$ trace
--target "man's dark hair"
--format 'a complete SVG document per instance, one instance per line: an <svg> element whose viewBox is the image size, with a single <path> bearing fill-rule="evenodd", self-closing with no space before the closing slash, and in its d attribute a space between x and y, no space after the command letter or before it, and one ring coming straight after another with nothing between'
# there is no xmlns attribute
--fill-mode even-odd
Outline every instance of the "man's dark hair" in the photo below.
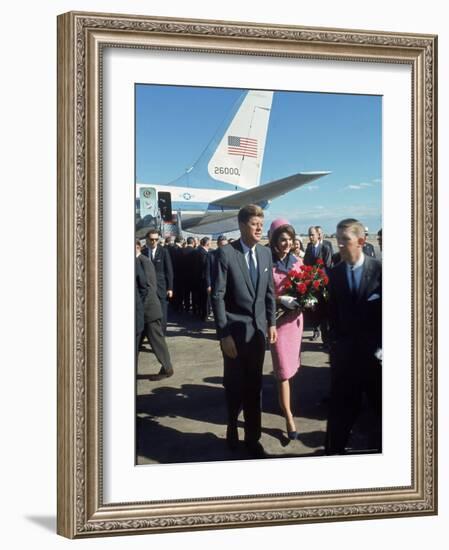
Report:
<svg viewBox="0 0 449 550"><path fill-rule="evenodd" d="M195 243L195 241L194 237L189 236L186 241L188 245L191 245Z"/></svg>
<svg viewBox="0 0 449 550"><path fill-rule="evenodd" d="M210 238L208 237L203 237L200 241L200 245L204 247L204 246L208 245L207 244L210 240Z"/></svg>
<svg viewBox="0 0 449 550"><path fill-rule="evenodd" d="M255 216L257 217L264 218L263 209L257 205L251 204L243 207L239 210L238 215L238 223L247 223L251 217Z"/></svg>
<svg viewBox="0 0 449 550"><path fill-rule="evenodd" d="M158 230L159 229L151 229L145 234L145 238L149 238L149 235L152 234L157 234L159 236L160 234Z"/></svg>
<svg viewBox="0 0 449 550"><path fill-rule="evenodd" d="M337 230L348 230L352 233L358 238L365 238L365 227L359 220L352 218L348 218L341 221L337 224Z"/></svg>

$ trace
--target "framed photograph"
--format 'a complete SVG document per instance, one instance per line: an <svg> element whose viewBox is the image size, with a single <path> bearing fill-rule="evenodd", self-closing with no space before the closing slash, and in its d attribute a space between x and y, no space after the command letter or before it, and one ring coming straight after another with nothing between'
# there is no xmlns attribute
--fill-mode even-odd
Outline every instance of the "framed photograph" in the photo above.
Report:
<svg viewBox="0 0 449 550"><path fill-rule="evenodd" d="M58 533L69 538L437 514L436 324L437 36L72 12L58 17ZM263 211L264 223L256 240L273 250L256 253L258 274L254 288L261 288L265 257L277 260L273 232L289 224L312 253L317 226L334 251L345 254L337 224L344 219L356 219L364 230L365 256L375 255L382 270L382 298L373 290L368 307L380 301L383 311L381 345L375 352L381 376L378 409L373 412L367 391L342 452L330 452L329 420L334 403L332 348L323 319L303 314L300 359L290 383L293 419L283 418L277 358L267 350L261 374L259 447L249 446L249 413L237 414L235 440L230 435L228 389L223 389L223 358L215 330L220 334L220 287L227 253L240 245L221 247L223 238L245 242L238 210L251 203ZM145 295L138 296L139 265L149 263L157 278L153 291L158 304L156 324L142 313L140 333L139 299L146 308L151 283L146 278ZM211 270L213 282L202 281L202 250L222 267Z"/></svg>

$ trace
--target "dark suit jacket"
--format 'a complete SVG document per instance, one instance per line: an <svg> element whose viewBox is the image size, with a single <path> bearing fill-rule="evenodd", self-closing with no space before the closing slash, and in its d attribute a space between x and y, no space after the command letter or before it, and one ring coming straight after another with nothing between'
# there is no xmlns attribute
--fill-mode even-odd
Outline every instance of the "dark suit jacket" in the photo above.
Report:
<svg viewBox="0 0 449 550"><path fill-rule="evenodd" d="M194 277L197 284L205 285L207 278L207 261L209 252L199 245L194 251Z"/></svg>
<svg viewBox="0 0 449 550"><path fill-rule="evenodd" d="M136 335L140 335L143 330L144 326L144 304L148 291L148 287L146 279L144 270L142 265L138 258L136 258L135 273L135 296L136 325Z"/></svg>
<svg viewBox="0 0 449 550"><path fill-rule="evenodd" d="M322 242L328 249L329 247L331 258L334 253L333 250L333 246L331 241L324 239Z"/></svg>
<svg viewBox="0 0 449 550"><path fill-rule="evenodd" d="M160 301L157 294L157 285L156 274L154 266L150 259L141 254L137 259L140 263L144 271L147 285L147 294L144 303L144 318L145 322L151 322L162 318L162 311Z"/></svg>
<svg viewBox="0 0 449 550"><path fill-rule="evenodd" d="M184 276L185 285L188 289L192 286L194 281L195 249L191 246L187 246L181 250L182 252L180 264L183 278Z"/></svg>
<svg viewBox="0 0 449 550"><path fill-rule="evenodd" d="M329 269L332 265L332 253L330 248L324 243L318 244L318 254L319 255L315 256L314 251L314 246L310 241L307 245L303 261L305 265L314 265L317 258L321 258L323 260L325 269Z"/></svg>
<svg viewBox="0 0 449 550"><path fill-rule="evenodd" d="M258 273L258 282L256 290L253 288L240 240L232 243L218 249L215 270L215 281L213 281L212 302L218 337L222 338L231 334L237 344L250 342L257 330L266 336L267 326L275 326L275 299L272 272L272 258L271 249L256 244L256 253Z"/></svg>
<svg viewBox="0 0 449 550"><path fill-rule="evenodd" d="M373 356L377 349L382 347L382 264L377 260L365 255L362 275L358 292L357 299L353 301L347 278L346 263L342 261L329 272L329 309L330 339L334 354L330 359L338 362L351 361L361 355Z"/></svg>
<svg viewBox="0 0 449 550"><path fill-rule="evenodd" d="M212 287L212 282L215 278L216 261L218 252L218 249L213 250L209 251L207 258L206 281L207 288L208 287Z"/></svg>
<svg viewBox="0 0 449 550"><path fill-rule="evenodd" d="M173 267L169 252L165 247L158 245L156 249L155 256L153 263L156 272L157 284L157 292L160 300L167 300L167 290L173 290ZM151 249L146 249L146 255L151 259Z"/></svg>

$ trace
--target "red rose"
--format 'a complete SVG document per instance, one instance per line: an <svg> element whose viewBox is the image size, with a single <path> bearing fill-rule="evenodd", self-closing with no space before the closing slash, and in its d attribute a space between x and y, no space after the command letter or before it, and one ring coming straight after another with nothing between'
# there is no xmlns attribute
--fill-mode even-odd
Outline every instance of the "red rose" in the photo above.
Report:
<svg viewBox="0 0 449 550"><path fill-rule="evenodd" d="M292 288L292 284L290 280L286 280L288 281L285 281L284 286L285 289L290 289Z"/></svg>
<svg viewBox="0 0 449 550"><path fill-rule="evenodd" d="M305 294L307 290L307 288L306 284L302 283L299 283L297 288L300 293L301 294Z"/></svg>
<svg viewBox="0 0 449 550"><path fill-rule="evenodd" d="M319 289L320 285L320 281L316 280L313 283L313 287L317 290Z"/></svg>
<svg viewBox="0 0 449 550"><path fill-rule="evenodd" d="M329 281L329 280L328 276L325 275L323 279L324 286L325 285L327 285Z"/></svg>
<svg viewBox="0 0 449 550"><path fill-rule="evenodd" d="M322 259L321 258L317 258L316 260L316 264L319 265L324 265L324 263Z"/></svg>

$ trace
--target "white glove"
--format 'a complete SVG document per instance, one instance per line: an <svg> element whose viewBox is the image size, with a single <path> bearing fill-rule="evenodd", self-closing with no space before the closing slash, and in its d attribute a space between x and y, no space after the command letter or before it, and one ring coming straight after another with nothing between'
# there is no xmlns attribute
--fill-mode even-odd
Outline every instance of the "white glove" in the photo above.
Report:
<svg viewBox="0 0 449 550"><path fill-rule="evenodd" d="M299 303L296 300L296 299L290 296L280 296L279 299L281 305L288 309L292 310L298 307L299 307Z"/></svg>

